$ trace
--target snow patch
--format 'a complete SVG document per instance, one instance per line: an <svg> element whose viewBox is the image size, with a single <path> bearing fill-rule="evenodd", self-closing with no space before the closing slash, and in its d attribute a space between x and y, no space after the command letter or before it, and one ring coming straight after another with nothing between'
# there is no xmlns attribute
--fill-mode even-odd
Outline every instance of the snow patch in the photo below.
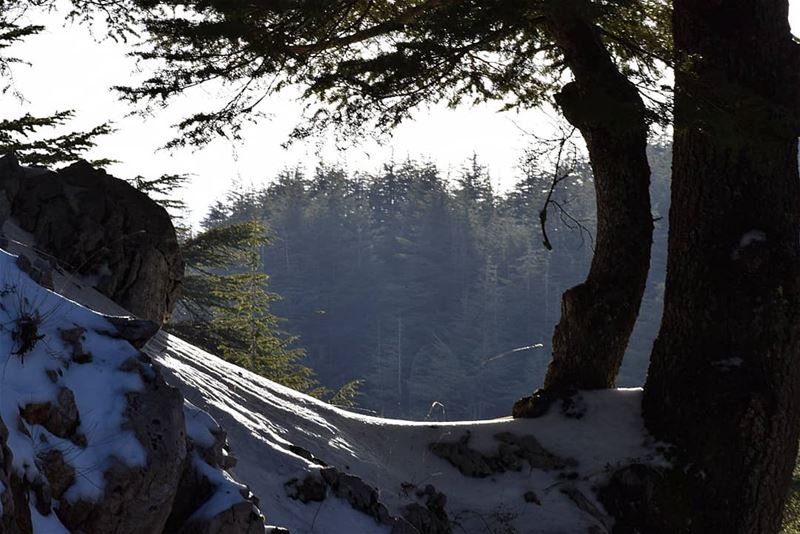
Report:
<svg viewBox="0 0 800 534"><path fill-rule="evenodd" d="M39 513L35 506L31 503L29 507L32 525L32 530L34 534L70 534L69 530L65 528L54 513L44 516Z"/></svg>
<svg viewBox="0 0 800 534"><path fill-rule="evenodd" d="M116 329L102 316L36 284L16 266L16 257L0 249L0 347L0 416L8 428L7 444L13 453L12 467L20 476L32 481L43 475L37 466L37 456L53 449L61 451L66 462L75 469L76 479L65 495L66 500L95 500L103 494L105 482L102 472L115 460L133 467L145 466L146 452L132 432L124 429L127 393L141 390L143 385L138 374L120 371L120 365L139 353L125 341L108 337L105 333ZM20 411L28 405L49 403L59 405L59 393L64 388L71 390L81 420L75 434L85 436L87 446L54 435L40 424L30 423L20 417ZM78 364L71 361L72 347L61 338L61 331L77 327L85 328L80 344L94 356L91 364ZM66 532L53 513L45 517L31 508L35 532ZM28 318L34 326L26 337L21 335L20 318Z"/></svg>
<svg viewBox="0 0 800 534"><path fill-rule="evenodd" d="M225 511L237 504L245 501L244 495L249 493L247 487L233 480L228 473L214 468L207 464L197 453L192 452L192 461L195 468L215 486L215 493L190 517L189 522L196 520L207 520Z"/></svg>
<svg viewBox="0 0 800 534"><path fill-rule="evenodd" d="M201 410L187 400L184 400L184 412L187 436L196 444L204 448L209 448L213 446L215 442L213 431L218 428L217 424L209 414Z"/></svg>
<svg viewBox="0 0 800 534"><path fill-rule="evenodd" d="M767 240L766 233L762 231L758 230L751 230L742 235L740 240L739 247L742 248L746 247L753 243L758 242L766 242Z"/></svg>

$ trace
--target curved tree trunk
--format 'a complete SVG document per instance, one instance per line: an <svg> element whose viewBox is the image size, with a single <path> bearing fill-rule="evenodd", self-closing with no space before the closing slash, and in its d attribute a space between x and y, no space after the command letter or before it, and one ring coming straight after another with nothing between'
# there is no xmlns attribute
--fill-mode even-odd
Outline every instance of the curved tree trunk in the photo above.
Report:
<svg viewBox="0 0 800 534"><path fill-rule="evenodd" d="M683 513L659 513L671 506L661 502L650 508L645 532L762 533L777 532L797 450L800 421L800 226L800 182L798 178L798 123L800 64L797 48L790 37L787 0L730 0L723 2L675 0L673 21L677 58L672 194L664 317L653 352L644 397L645 421L654 436L677 445L676 473L687 498Z"/></svg>
<svg viewBox="0 0 800 534"><path fill-rule="evenodd" d="M512 410L515 417L534 416L542 412L541 396L561 395L575 389L613 388L640 306L648 273L653 229L649 193L650 171L646 155L647 131L644 106L636 88L617 68L586 13L587 3L582 0L560 0L551 4L547 26L552 39L562 50L574 78L556 97L565 118L582 133L588 148L596 189L597 221L596 246L589 274L585 282L566 291L562 298L561 318L553 336L553 357L545 377L544 391L518 401Z"/></svg>

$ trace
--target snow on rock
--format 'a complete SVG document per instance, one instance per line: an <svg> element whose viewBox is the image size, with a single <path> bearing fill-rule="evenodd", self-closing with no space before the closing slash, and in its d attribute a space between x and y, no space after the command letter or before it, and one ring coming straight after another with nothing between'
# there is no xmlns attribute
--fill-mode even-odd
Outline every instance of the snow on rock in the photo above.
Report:
<svg viewBox="0 0 800 534"><path fill-rule="evenodd" d="M47 533L76 532L97 533L216 532L253 534L264 531L263 519L249 490L223 471L233 463L222 431L208 415L185 403L179 391L165 382L158 367L138 349L154 331L151 324L130 318L103 316L37 284L27 273L37 264L0 250L0 457L0 533ZM60 273L55 277L44 277L57 289Z"/></svg>
<svg viewBox="0 0 800 534"><path fill-rule="evenodd" d="M225 428L239 461L231 473L259 494L267 523L288 529L292 534L432 533L463 532L564 533L609 531L613 522L595 496L594 488L608 480L619 466L657 464L663 462L644 429L640 413L640 389L582 392L561 409L555 406L543 418L523 420L503 419L446 423L415 422L381 419L347 412L281 386L224 361L170 335L161 332L143 349L163 367L166 380L180 388L188 400L209 413ZM205 436L206 421L194 425Z"/></svg>

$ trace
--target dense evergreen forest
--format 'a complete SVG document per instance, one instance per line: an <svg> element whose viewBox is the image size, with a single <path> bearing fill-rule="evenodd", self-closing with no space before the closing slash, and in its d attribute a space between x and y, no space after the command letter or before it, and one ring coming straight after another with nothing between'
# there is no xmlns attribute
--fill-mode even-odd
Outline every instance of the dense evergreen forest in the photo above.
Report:
<svg viewBox="0 0 800 534"><path fill-rule="evenodd" d="M260 250L270 290L283 298L272 304L272 312L286 319L282 330L299 337L298 344L308 352L304 363L314 369L323 384L333 389L353 379L363 380L358 406L381 415L420 419L480 418L507 415L513 401L540 382L550 358L552 330L558 319L561 292L584 279L591 257L595 221L592 176L587 162L578 159L572 166L573 172L555 188L547 222L552 251L545 248L538 216L553 181L553 171L533 155L523 159L515 188L499 195L476 155L454 176L445 177L433 164L415 161L384 164L381 172L369 175L350 175L343 169L322 165L309 176L301 170L286 171L264 189L235 190L211 208L202 225L207 229L255 219L269 227L272 240ZM650 148L654 215L657 219L651 276L638 324L618 381L621 386L641 385L661 313L669 187L669 147L657 145Z"/></svg>

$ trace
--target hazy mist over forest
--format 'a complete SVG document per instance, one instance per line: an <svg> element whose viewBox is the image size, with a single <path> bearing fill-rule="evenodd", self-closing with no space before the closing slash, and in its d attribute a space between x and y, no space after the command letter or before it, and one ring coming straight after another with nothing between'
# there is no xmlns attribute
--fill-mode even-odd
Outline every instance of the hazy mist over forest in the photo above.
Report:
<svg viewBox="0 0 800 534"><path fill-rule="evenodd" d="M285 319L281 326L308 353L303 362L315 370L324 386L335 387L353 379L363 380L356 406L378 415L431 420L498 417L506 414L511 403L541 381L550 358L552 329L559 316L561 293L584 279L591 260L595 220L594 188L588 163L580 157L570 178L558 186L553 197L564 212L552 206L547 228L554 250L544 248L539 216L552 180L552 170L530 157L514 188L503 194L494 192L479 155L466 162L454 181L447 182L433 164L413 161L386 162L382 173L355 176L335 167L319 167L313 173L285 172L265 188L235 190L214 206L202 222L206 228L258 218L270 229L271 243L262 248L263 269L269 276L269 289L282 298L272 304L272 312ZM620 387L641 386L661 314L666 249L670 148L655 145L651 149L653 214L657 218L651 272L639 319L619 377Z"/></svg>

